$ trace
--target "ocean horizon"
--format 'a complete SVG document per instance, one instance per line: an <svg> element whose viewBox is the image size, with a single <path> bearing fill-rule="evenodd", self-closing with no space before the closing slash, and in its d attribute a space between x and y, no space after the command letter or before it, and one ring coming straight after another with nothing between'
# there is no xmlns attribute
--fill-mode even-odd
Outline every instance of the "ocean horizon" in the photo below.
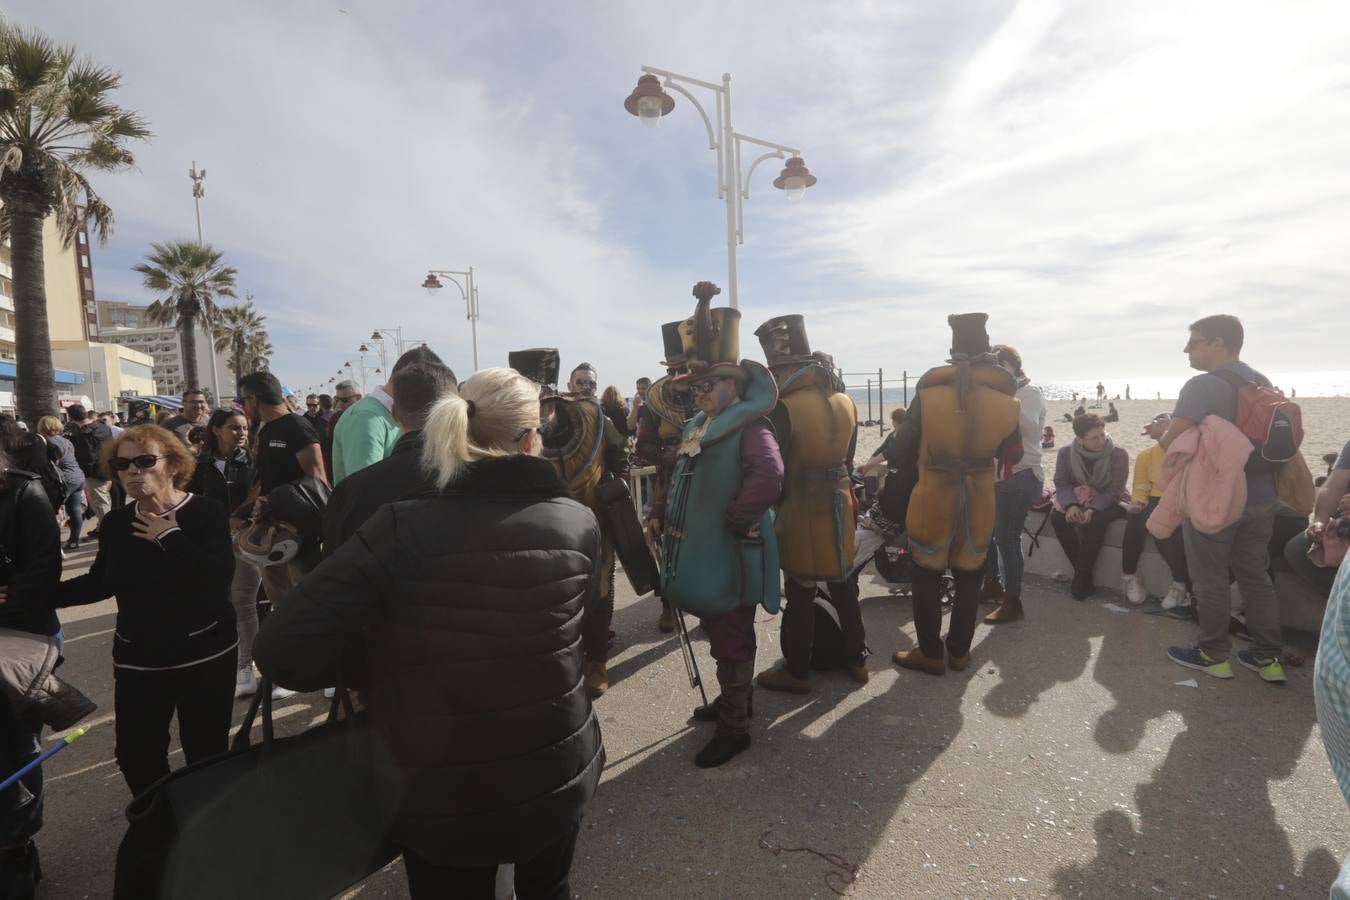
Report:
<svg viewBox="0 0 1350 900"><path fill-rule="evenodd" d="M1288 394L1301 398L1350 396L1350 371L1325 371L1321 372L1266 372L1272 383ZM1128 386L1131 400L1175 399L1184 383L1195 373L1172 376L1129 378L1101 378L1108 398L1124 400ZM1081 398L1095 399L1097 380L1052 380L1043 382L1033 379L1047 400L1071 400L1075 393ZM903 385L888 376L881 400L886 407L908 402ZM846 379L849 393L864 410L869 393L866 378L853 377ZM914 386L921 372L909 377L908 397L912 399ZM873 382L870 393L874 403L877 399L877 386Z"/></svg>

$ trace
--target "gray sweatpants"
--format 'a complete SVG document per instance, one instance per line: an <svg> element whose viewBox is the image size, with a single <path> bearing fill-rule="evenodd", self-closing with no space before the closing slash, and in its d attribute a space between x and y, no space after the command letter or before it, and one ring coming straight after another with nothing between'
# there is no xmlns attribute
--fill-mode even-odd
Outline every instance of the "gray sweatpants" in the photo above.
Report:
<svg viewBox="0 0 1350 900"><path fill-rule="evenodd" d="M1198 613L1200 625L1199 647L1217 661L1227 660L1231 651L1231 639L1229 635L1230 602L1229 571L1233 573L1246 606L1246 621L1255 656L1259 659L1279 657L1282 648L1278 604L1268 573L1268 547L1274 527L1275 504L1247 507L1239 521L1215 534L1205 534L1194 528L1188 518L1183 524L1187 563L1198 600Z"/></svg>

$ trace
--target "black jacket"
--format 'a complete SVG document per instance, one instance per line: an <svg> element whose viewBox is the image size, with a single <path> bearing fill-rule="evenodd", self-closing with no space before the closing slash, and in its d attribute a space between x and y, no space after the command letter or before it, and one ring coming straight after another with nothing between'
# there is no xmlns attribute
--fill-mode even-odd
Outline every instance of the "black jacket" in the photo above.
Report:
<svg viewBox="0 0 1350 900"><path fill-rule="evenodd" d="M192 493L215 500L223 506L228 515L232 515L246 501L255 480L255 471L247 450L241 448L226 460L223 474L217 467L211 453L205 451L199 455L192 479L187 489Z"/></svg>
<svg viewBox="0 0 1350 900"><path fill-rule="evenodd" d="M421 469L420 459L423 443L421 430L402 434L389 457L349 475L334 488L324 515L323 536L323 552L326 557L348 539L386 503L437 493L432 478Z"/></svg>
<svg viewBox="0 0 1350 900"><path fill-rule="evenodd" d="M475 461L442 495L386 505L310 574L268 618L253 648L262 672L283 686L312 691L334 683L356 650L369 647L369 670L363 682L372 727L386 742L406 784L403 805L390 837L436 864L465 866L531 858L575 824L596 789L604 762L600 728L584 688L581 625L585 607L596 598L600 532L591 511L571 499L549 462L525 455Z"/></svg>
<svg viewBox="0 0 1350 900"><path fill-rule="evenodd" d="M99 550L89 573L60 583L57 607L94 603L116 595L118 609L113 644L113 657L115 666L140 669L174 668L203 661L225 653L237 644L236 621L229 594L235 561L224 507L213 500L191 494L176 513L180 529L163 534L157 543L134 536L135 503L108 512L100 526Z"/></svg>
<svg viewBox="0 0 1350 900"><path fill-rule="evenodd" d="M7 602L0 606L0 627L50 636L61 630L58 618L52 607L52 600L60 581L62 567L59 531L52 508L35 473L10 468L4 475L0 496L0 582L6 586L8 594Z"/></svg>

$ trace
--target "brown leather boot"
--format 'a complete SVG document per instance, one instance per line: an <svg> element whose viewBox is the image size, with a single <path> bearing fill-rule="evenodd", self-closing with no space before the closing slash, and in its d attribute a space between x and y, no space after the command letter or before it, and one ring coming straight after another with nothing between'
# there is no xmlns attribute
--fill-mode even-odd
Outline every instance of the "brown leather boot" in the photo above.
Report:
<svg viewBox="0 0 1350 900"><path fill-rule="evenodd" d="M1003 600L999 607L984 617L983 622L990 624L998 624L1024 620L1024 612L1019 592L1010 592L1005 595Z"/></svg>
<svg viewBox="0 0 1350 900"><path fill-rule="evenodd" d="M992 578L986 576L983 581L979 597L979 601L983 603L996 603L1001 602L1005 595L1004 589L998 578Z"/></svg>
<svg viewBox="0 0 1350 900"><path fill-rule="evenodd" d="M864 685L868 683L870 678L869 672L864 663L859 665L848 665L846 668L849 674L857 684Z"/></svg>
<svg viewBox="0 0 1350 900"><path fill-rule="evenodd" d="M953 671L960 672L968 668L971 662L971 655L968 651L965 655L959 657L948 654L947 663L948 667Z"/></svg>
<svg viewBox="0 0 1350 900"><path fill-rule="evenodd" d="M658 620L658 627L661 632L670 633L674 631L676 626L675 614L671 608L664 605L661 614Z"/></svg>
<svg viewBox="0 0 1350 900"><path fill-rule="evenodd" d="M799 694L805 694L810 692L811 688L809 680L796 677L784 666L764 671L757 676L756 683L761 687L768 690Z"/></svg>
<svg viewBox="0 0 1350 900"><path fill-rule="evenodd" d="M921 671L931 675L941 676L945 674L946 668L942 657L934 658L926 656L920 648L916 647L906 651L897 651L893 656L893 662L901 667Z"/></svg>
<svg viewBox="0 0 1350 900"><path fill-rule="evenodd" d="M606 664L602 661L592 661L585 664L584 682L587 691L592 698L598 698L606 692L609 686Z"/></svg>

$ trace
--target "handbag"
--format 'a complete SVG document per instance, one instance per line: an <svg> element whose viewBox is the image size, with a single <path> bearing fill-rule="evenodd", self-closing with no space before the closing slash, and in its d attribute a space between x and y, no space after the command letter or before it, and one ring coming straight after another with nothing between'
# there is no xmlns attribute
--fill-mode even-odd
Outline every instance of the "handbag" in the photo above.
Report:
<svg viewBox="0 0 1350 900"><path fill-rule="evenodd" d="M273 732L270 682L264 678L228 752L171 773L134 799L125 812L130 824L118 850L113 898L209 900L246 897L252 900L326 898L338 895L394 859L401 852L385 839L402 803L401 780L384 744L372 734L364 712L355 712L347 690L339 685L326 722L297 736L277 738ZM261 708L262 743L250 745L250 732Z"/></svg>

